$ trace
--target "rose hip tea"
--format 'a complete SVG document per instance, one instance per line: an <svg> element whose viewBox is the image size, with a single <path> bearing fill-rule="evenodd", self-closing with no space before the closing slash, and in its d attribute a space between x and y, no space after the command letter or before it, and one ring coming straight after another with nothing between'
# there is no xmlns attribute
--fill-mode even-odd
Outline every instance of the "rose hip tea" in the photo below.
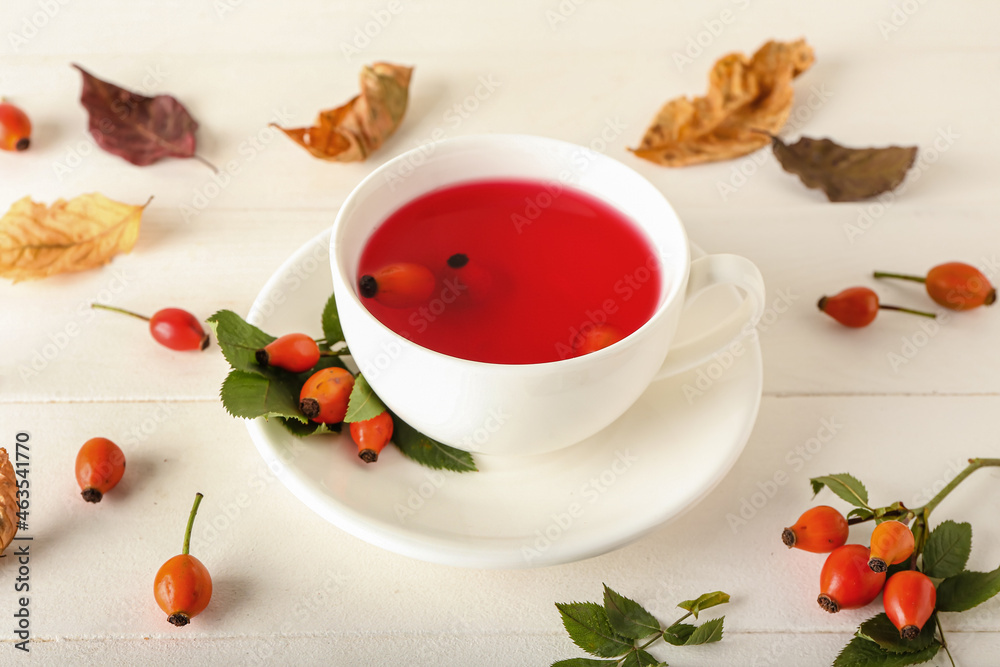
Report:
<svg viewBox="0 0 1000 667"><path fill-rule="evenodd" d="M464 183L432 191L410 202L390 215L372 234L362 252L357 277L358 292L367 309L388 328L426 348L463 359L502 364L523 364L549 362L595 351L629 335L651 318L661 299L660 263L648 238L631 220L596 198L564 186L531 181L489 180Z"/></svg>

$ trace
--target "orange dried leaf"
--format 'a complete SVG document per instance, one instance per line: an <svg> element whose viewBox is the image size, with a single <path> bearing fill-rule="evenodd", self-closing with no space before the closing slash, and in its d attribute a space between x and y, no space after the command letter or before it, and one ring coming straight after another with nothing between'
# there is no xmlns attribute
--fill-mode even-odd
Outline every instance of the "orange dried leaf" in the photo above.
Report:
<svg viewBox="0 0 1000 667"><path fill-rule="evenodd" d="M792 80L811 66L814 60L813 50L803 39L791 43L768 41L750 58L738 53L726 55L715 63L709 77L709 90L705 96L692 99L680 97L665 103L643 136L639 148L629 149L640 157L665 166L684 166L739 157L768 145L769 137L754 130L776 134L786 122L793 104Z"/></svg>
<svg viewBox="0 0 1000 667"><path fill-rule="evenodd" d="M115 254L131 251L138 237L142 213L149 202L139 207L114 201L98 193L79 196L69 201L59 199L50 207L34 202L28 196L16 202L0 220L0 276L17 281L42 278L60 273L85 270L108 263Z"/></svg>
<svg viewBox="0 0 1000 667"><path fill-rule="evenodd" d="M360 76L361 93L344 105L334 109L321 111L313 127L303 128L285 128L272 124L316 157L324 160L342 162L362 161L382 145L385 139L392 135L402 120L408 103L408 88L413 68L381 62L362 68Z"/></svg>
<svg viewBox="0 0 1000 667"><path fill-rule="evenodd" d="M4 551L14 538L18 529L18 500L17 496L18 488L15 473L7 452L5 448L0 447L0 554Z"/></svg>

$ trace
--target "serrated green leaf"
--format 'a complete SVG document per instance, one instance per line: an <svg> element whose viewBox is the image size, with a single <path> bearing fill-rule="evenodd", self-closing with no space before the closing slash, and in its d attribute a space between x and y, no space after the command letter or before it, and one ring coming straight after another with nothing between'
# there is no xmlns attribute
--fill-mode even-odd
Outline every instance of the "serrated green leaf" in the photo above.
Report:
<svg viewBox="0 0 1000 667"><path fill-rule="evenodd" d="M857 632L858 636L874 642L884 649L892 653L914 653L928 648L935 640L935 625L936 621L933 615L924 625L920 634L912 640L907 640L902 638L898 629L894 626L885 613L881 613L861 623Z"/></svg>
<svg viewBox="0 0 1000 667"><path fill-rule="evenodd" d="M469 452L450 447L425 436L392 413L394 427L392 442L399 448L403 455L425 466L437 469L444 469L460 472L478 471L473 458Z"/></svg>
<svg viewBox="0 0 1000 667"><path fill-rule="evenodd" d="M723 636L723 630L724 616L707 621L700 626L698 626L686 641L684 645L688 646L693 645L698 645L720 641Z"/></svg>
<svg viewBox="0 0 1000 667"><path fill-rule="evenodd" d="M937 591L937 610L955 612L968 610L995 596L1000 590L1000 568L987 573L967 571L945 579L939 584Z"/></svg>
<svg viewBox="0 0 1000 667"><path fill-rule="evenodd" d="M811 479L814 495L825 485L839 497L856 507L871 509L868 504L868 492L862 483L850 474L842 473L833 475L824 476Z"/></svg>
<svg viewBox="0 0 1000 667"><path fill-rule="evenodd" d="M271 417L283 417L306 422L306 418L299 412L297 394L290 391L288 384L269 376L237 370L232 370L223 383L220 394L224 407L232 416L242 418Z"/></svg>
<svg viewBox="0 0 1000 667"><path fill-rule="evenodd" d="M680 603L677 606L692 613L697 620L700 611L719 605L730 602L730 596L723 592L718 591L704 594L693 600L687 600Z"/></svg>
<svg viewBox="0 0 1000 667"><path fill-rule="evenodd" d="M342 424L322 424L310 421L305 423L301 422L296 419L290 419L278 417L278 422L294 435L301 437L312 435L316 435L334 433L340 433L342 430Z"/></svg>
<svg viewBox="0 0 1000 667"><path fill-rule="evenodd" d="M681 646L685 644L688 639L694 632L697 629L695 625L684 623L677 623L664 630L663 637L664 641L675 646Z"/></svg>
<svg viewBox="0 0 1000 667"><path fill-rule="evenodd" d="M933 644L919 652L906 654L890 653L871 640L860 637L855 637L844 648L833 663L833 667L903 667L930 661L937 653L941 645L935 640Z"/></svg>
<svg viewBox="0 0 1000 667"><path fill-rule="evenodd" d="M627 655L621 665L621 667L654 667L660 664L659 661L647 652L640 649L636 649Z"/></svg>
<svg viewBox="0 0 1000 667"><path fill-rule="evenodd" d="M376 417L387 409L385 405L375 393L363 375L359 373L356 378L349 400L347 412L344 419L345 422L360 422Z"/></svg>
<svg viewBox="0 0 1000 667"><path fill-rule="evenodd" d="M965 522L959 523L949 520L939 524L929 535L923 551L922 571L930 577L945 578L956 576L964 570L971 552L972 540L972 532L971 525Z"/></svg>
<svg viewBox="0 0 1000 667"><path fill-rule="evenodd" d="M331 294L322 312L322 328L325 341L321 347L327 351L335 344L344 340L344 336L340 322L337 306L334 294Z"/></svg>
<svg viewBox="0 0 1000 667"><path fill-rule="evenodd" d="M846 517L849 521L853 517L857 517L863 521L871 520L874 516L874 512L865 508L856 507L847 513ZM820 488L825 485L820 484Z"/></svg>
<svg viewBox="0 0 1000 667"><path fill-rule="evenodd" d="M221 310L209 317L207 321L212 328L217 342L224 356L233 369L246 372L263 374L264 370L256 361L255 356L256 351L264 347L276 338L248 323L231 310Z"/></svg>
<svg viewBox="0 0 1000 667"><path fill-rule="evenodd" d="M572 658L565 660L561 660L552 664L551 667L615 667L619 664L617 660L601 660L589 658Z"/></svg>
<svg viewBox="0 0 1000 667"><path fill-rule="evenodd" d="M616 633L611 627L604 607L596 603L557 603L556 606L560 613L566 630L575 644L583 650L600 657L613 657L620 656L633 649L633 644Z"/></svg>
<svg viewBox="0 0 1000 667"><path fill-rule="evenodd" d="M612 628L621 635L633 639L641 639L660 632L661 628L658 620L638 603L615 592L604 584L604 605Z"/></svg>

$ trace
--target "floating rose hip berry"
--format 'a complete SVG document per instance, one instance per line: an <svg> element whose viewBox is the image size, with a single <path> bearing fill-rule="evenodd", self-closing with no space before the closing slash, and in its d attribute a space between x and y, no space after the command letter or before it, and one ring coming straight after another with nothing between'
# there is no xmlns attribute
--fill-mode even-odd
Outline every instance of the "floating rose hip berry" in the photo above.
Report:
<svg viewBox="0 0 1000 667"><path fill-rule="evenodd" d="M882 589L886 576L884 572L878 573L874 572L868 567L869 549L862 545L852 544L839 547L830 553L823 566L820 577L821 594L817 598L820 607L833 614L843 609L853 609L862 607L873 601Z"/></svg>
<svg viewBox="0 0 1000 667"><path fill-rule="evenodd" d="M126 465L124 453L114 442L101 436L86 441L77 454L75 466L76 478L82 491L81 495L87 502L96 503L100 502L104 494L116 486L123 477Z"/></svg>
<svg viewBox="0 0 1000 667"><path fill-rule="evenodd" d="M870 289L863 287L851 287L833 296L825 296L820 299L817 305L820 311L824 312L843 325L854 328L858 328L866 326L874 320L880 309L900 311L931 318L935 318L936 314L890 305L880 305L876 293Z"/></svg>
<svg viewBox="0 0 1000 667"><path fill-rule="evenodd" d="M276 339L263 348L256 351L255 356L257 363L263 366L272 366L296 373L307 371L316 365L320 357L320 351L316 342L306 334L294 333L282 336Z"/></svg>
<svg viewBox="0 0 1000 667"><path fill-rule="evenodd" d="M980 306L993 304L996 299L996 291L984 274L971 265L959 262L950 262L936 266L929 271L926 277L877 271L873 273L875 278L895 278L924 283L928 295L937 303L943 307L958 311L974 309Z"/></svg>
<svg viewBox="0 0 1000 667"><path fill-rule="evenodd" d="M792 527L783 529L782 538L783 543L790 548L796 548L815 553L828 553L845 544L849 533L849 526L847 521L840 512L830 506L818 506L805 511Z"/></svg>
<svg viewBox="0 0 1000 667"><path fill-rule="evenodd" d="M203 350L209 345L209 337L195 316L185 310L174 308L167 308L157 311L151 318L123 309L93 302L92 308L102 309L125 314L149 322L149 329L153 338L162 345L171 349L180 351L197 350Z"/></svg>
<svg viewBox="0 0 1000 667"><path fill-rule="evenodd" d="M913 552L915 545L914 537L908 526L902 522L893 520L880 523L873 531L871 539L869 566L874 572L885 572L889 566L901 563L907 559Z"/></svg>
<svg viewBox="0 0 1000 667"><path fill-rule="evenodd" d="M393 431L393 420L388 411L384 411L375 417L364 421L350 423L349 428L351 436L358 448L359 457L367 463L372 463L376 461L380 452L391 439Z"/></svg>
<svg viewBox="0 0 1000 667"><path fill-rule="evenodd" d="M203 494L197 492L189 518L184 538L182 553L166 561L159 569L154 580L154 596L161 609L168 614L168 621L178 627L187 625L191 618L202 612L209 604L212 593L212 580L207 568L196 558L189 554L190 540L193 524Z"/></svg>
<svg viewBox="0 0 1000 667"><path fill-rule="evenodd" d="M605 323L591 326L584 331L575 336L573 342L573 350L576 355L579 356L597 351L620 341L623 337L619 329L610 324Z"/></svg>
<svg viewBox="0 0 1000 667"><path fill-rule="evenodd" d="M359 280L359 294L366 299L373 299L379 303L390 308L406 308L420 305L429 299L434 290L436 281L431 271L422 265L414 263L395 263L384 266L372 274L363 275Z"/></svg>
<svg viewBox="0 0 1000 667"><path fill-rule="evenodd" d="M8 151L25 151L30 145L31 123L27 115L19 108L11 104L0 101L0 149Z"/></svg>
<svg viewBox="0 0 1000 667"><path fill-rule="evenodd" d="M916 638L933 613L936 603L936 589L931 579L922 573L912 570L898 572L888 579L883 592L883 603L886 615L899 631L902 639L911 640Z"/></svg>
<svg viewBox="0 0 1000 667"><path fill-rule="evenodd" d="M461 305L465 305L483 303L492 292L493 280L491 272L478 262L469 258L465 253L455 253L447 259L443 277L444 289L451 289L458 292L455 303Z"/></svg>
<svg viewBox="0 0 1000 667"><path fill-rule="evenodd" d="M329 367L316 372L305 382L300 392L300 409L304 415L314 422L330 424L341 423L346 415L350 395L353 389L355 380L354 376L345 369L337 367Z"/></svg>

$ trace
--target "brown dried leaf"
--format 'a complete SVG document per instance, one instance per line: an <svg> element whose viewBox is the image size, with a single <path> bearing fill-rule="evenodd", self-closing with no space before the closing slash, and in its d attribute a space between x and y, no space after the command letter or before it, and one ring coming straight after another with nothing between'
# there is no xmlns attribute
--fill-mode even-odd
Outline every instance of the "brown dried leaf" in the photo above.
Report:
<svg viewBox="0 0 1000 667"><path fill-rule="evenodd" d="M59 199L50 207L34 202L28 196L16 202L0 220L0 276L12 279L15 283L24 280L42 278L60 273L90 269L106 264L118 252L130 252L138 237L142 213L149 202L139 207L114 201L98 193L79 196L69 201Z"/></svg>
<svg viewBox="0 0 1000 667"><path fill-rule="evenodd" d="M915 160L918 147L897 147L853 149L841 146L829 139L814 139L803 137L794 144L786 144L776 137L772 137L773 153L785 170L798 176L807 187L822 189L831 202L850 202L863 200L898 187Z"/></svg>
<svg viewBox="0 0 1000 667"><path fill-rule="evenodd" d="M813 50L803 39L791 43L768 41L750 59L739 53L726 55L715 63L709 77L709 89L706 96L693 99L680 97L665 103L647 130L638 148L630 150L640 157L662 165L676 167L734 158L750 153L767 145L767 137L751 130L763 130L774 134L784 125L792 108L794 92L791 81L814 63Z"/></svg>
<svg viewBox="0 0 1000 667"><path fill-rule="evenodd" d="M7 452L5 448L0 447L0 554L4 551L14 538L18 529L18 490L16 477Z"/></svg>
<svg viewBox="0 0 1000 667"><path fill-rule="evenodd" d="M337 108L320 112L314 126L306 128L285 128L272 124L316 157L325 160L341 162L363 161L372 152L381 146L384 140L393 134L404 116L408 100L408 88L413 68L381 62L362 68L360 76L361 93L344 105Z"/></svg>

